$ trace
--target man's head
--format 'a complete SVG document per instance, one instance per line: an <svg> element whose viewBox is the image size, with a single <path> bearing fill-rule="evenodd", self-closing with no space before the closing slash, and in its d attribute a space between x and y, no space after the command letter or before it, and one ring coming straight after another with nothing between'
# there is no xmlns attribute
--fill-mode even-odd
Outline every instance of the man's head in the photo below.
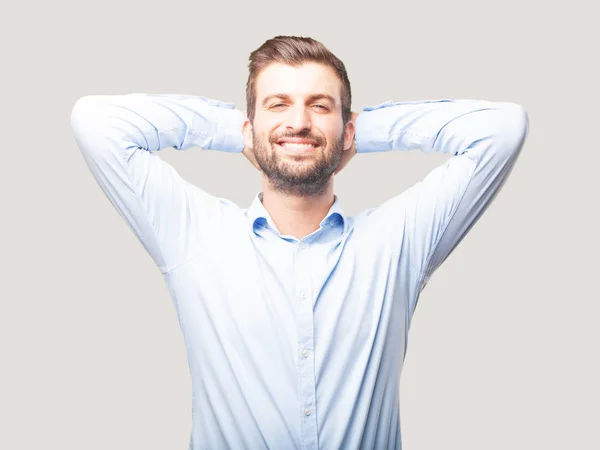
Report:
<svg viewBox="0 0 600 450"><path fill-rule="evenodd" d="M354 136L354 125L349 121L351 117L351 90L344 64L322 44L310 38L278 36L267 41L250 55L249 74L246 92L248 118L244 124L245 147L252 148L257 162L272 187L282 193L306 197L322 194L328 186L345 150L351 147Z"/></svg>

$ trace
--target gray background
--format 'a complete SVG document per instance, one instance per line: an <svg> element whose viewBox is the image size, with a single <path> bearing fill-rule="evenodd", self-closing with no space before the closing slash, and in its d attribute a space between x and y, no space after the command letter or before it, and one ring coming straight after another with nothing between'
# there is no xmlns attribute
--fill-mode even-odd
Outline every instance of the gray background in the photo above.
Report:
<svg viewBox="0 0 600 450"><path fill-rule="evenodd" d="M112 2L30 2L4 11L0 28L2 52L2 187L0 318L0 449L187 449L191 422L191 387L184 344L169 294L158 269L93 180L71 134L69 116L76 99L87 94L174 93L201 95L234 103L242 111L249 53L269 38L279 34L312 36L322 42L346 63L352 85L354 112L386 100L469 98L521 103L530 115L530 133L514 171L493 205L423 290L414 318L400 388L403 441L405 449L600 449L600 388L598 263L598 123L597 16L587 2L573 1L556 5L533 1L365 2L352 6L347 2ZM402 192L448 158L412 151L357 155L336 179L336 190L347 213L356 214ZM195 148L181 152L168 148L160 154L186 178L211 193L247 207L261 186L259 174L243 156Z"/></svg>

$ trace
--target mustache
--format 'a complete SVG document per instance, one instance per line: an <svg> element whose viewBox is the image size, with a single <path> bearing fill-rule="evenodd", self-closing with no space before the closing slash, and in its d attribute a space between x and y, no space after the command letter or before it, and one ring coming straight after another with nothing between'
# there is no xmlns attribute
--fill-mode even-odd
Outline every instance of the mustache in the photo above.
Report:
<svg viewBox="0 0 600 450"><path fill-rule="evenodd" d="M309 139L317 143L317 145L321 146L325 143L323 139L317 136L312 135L307 130L306 132L296 133L297 134L286 133L275 136L270 139L270 142L273 144L282 139L286 138L290 138Z"/></svg>

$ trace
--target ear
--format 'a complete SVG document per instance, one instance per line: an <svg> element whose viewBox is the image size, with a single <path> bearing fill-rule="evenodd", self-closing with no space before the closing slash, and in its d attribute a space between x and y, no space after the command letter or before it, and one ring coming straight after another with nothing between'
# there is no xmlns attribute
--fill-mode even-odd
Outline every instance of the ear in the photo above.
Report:
<svg viewBox="0 0 600 450"><path fill-rule="evenodd" d="M244 142L245 147L251 149L253 148L253 128L248 118L246 118L243 124L242 131Z"/></svg>
<svg viewBox="0 0 600 450"><path fill-rule="evenodd" d="M354 144L355 128L354 117L352 117L345 126L344 133L344 150L349 150Z"/></svg>

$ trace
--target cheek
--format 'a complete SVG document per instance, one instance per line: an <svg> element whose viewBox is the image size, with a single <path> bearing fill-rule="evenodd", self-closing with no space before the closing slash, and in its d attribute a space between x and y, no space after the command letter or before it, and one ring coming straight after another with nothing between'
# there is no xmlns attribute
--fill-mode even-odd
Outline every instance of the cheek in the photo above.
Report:
<svg viewBox="0 0 600 450"><path fill-rule="evenodd" d="M340 136L343 135L344 129L341 123L330 123L324 124L319 128L319 132L326 138L329 143L339 140Z"/></svg>
<svg viewBox="0 0 600 450"><path fill-rule="evenodd" d="M255 152L260 153L264 155L270 154L273 152L274 148L269 139L270 135L267 133L259 135L255 134L253 143Z"/></svg>

